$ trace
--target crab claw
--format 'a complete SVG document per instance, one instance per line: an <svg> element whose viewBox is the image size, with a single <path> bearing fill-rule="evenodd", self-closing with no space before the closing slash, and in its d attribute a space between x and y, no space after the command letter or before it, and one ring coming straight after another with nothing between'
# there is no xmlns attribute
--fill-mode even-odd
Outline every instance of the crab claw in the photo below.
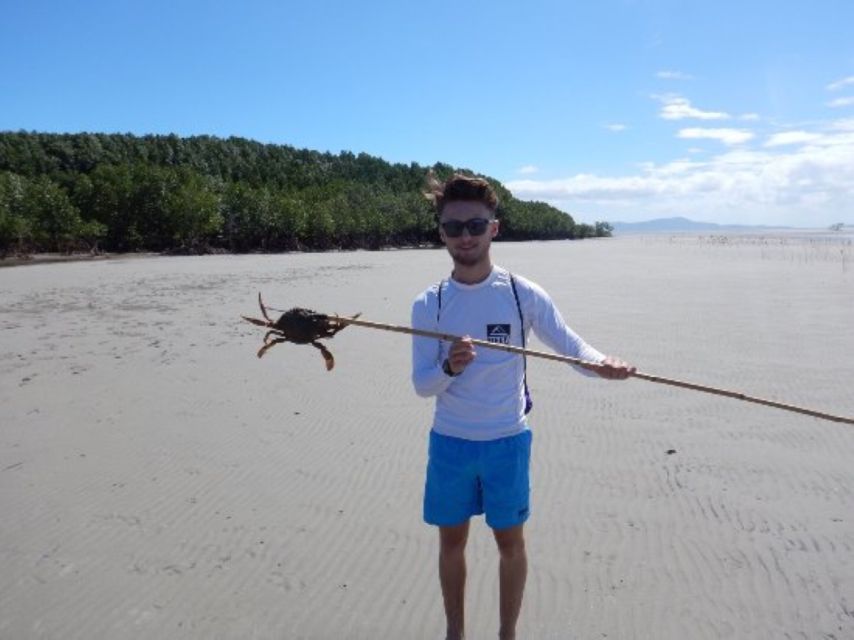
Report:
<svg viewBox="0 0 854 640"><path fill-rule="evenodd" d="M334 367L334 358L331 352L323 345L316 341L310 343L320 350L322 354L325 361L327 371L331 371Z"/></svg>

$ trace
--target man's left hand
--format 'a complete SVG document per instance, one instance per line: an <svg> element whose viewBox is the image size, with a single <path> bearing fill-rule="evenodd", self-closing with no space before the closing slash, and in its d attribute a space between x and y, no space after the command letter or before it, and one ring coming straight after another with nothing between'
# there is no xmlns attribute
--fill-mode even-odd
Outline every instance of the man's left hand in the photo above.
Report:
<svg viewBox="0 0 854 640"><path fill-rule="evenodd" d="M630 365L617 357L607 356L595 370L598 375L603 378L615 380L620 380L628 378L632 374L636 372L636 367Z"/></svg>

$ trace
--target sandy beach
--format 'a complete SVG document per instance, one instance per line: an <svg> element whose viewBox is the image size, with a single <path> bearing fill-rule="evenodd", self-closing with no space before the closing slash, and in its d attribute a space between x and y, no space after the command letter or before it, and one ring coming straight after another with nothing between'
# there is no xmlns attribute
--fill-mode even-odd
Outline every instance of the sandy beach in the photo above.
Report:
<svg viewBox="0 0 854 640"><path fill-rule="evenodd" d="M436 567L437 535L420 520L423 474L433 402L416 397L410 383L409 337L351 326L328 343L337 365L328 373L317 349L281 344L257 360L263 331L239 320L241 314L257 315L257 291L274 307L300 306L406 326L413 296L448 273L450 261L443 249L344 253L118 259L0 268L0 639L259 638L296 639L443 638L444 624ZM589 379L560 364L530 359L527 372L534 397L533 502L527 533L530 568L519 633L528 639L854 639L854 427L638 380L618 383ZM628 359L646 373L675 377L854 417L854 250L851 236L789 235L659 236L493 245L494 261L543 285L574 329L600 350ZM474 640L497 637L497 557L489 530L477 519L469 546L468 637Z"/></svg>

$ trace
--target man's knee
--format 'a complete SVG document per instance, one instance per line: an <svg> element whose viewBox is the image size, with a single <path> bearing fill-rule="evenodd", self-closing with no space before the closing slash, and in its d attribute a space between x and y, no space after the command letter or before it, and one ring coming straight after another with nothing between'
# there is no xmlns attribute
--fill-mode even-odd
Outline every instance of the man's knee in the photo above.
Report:
<svg viewBox="0 0 854 640"><path fill-rule="evenodd" d="M460 554L464 552L467 541L469 528L467 520L466 522L456 526L439 528L440 536L440 552L445 555Z"/></svg>
<svg viewBox="0 0 854 640"><path fill-rule="evenodd" d="M511 559L525 555L525 543L522 525L502 530L495 530L494 535L500 554L502 558Z"/></svg>

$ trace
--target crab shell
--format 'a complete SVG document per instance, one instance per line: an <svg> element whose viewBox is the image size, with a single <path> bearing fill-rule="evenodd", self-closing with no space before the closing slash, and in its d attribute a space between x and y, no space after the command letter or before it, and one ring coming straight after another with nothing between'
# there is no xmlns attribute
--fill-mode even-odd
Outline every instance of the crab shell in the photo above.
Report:
<svg viewBox="0 0 854 640"><path fill-rule="evenodd" d="M280 332L288 341L298 344L308 344L318 339L331 337L345 326L327 316L308 309L298 308L293 308L282 314L270 328Z"/></svg>

